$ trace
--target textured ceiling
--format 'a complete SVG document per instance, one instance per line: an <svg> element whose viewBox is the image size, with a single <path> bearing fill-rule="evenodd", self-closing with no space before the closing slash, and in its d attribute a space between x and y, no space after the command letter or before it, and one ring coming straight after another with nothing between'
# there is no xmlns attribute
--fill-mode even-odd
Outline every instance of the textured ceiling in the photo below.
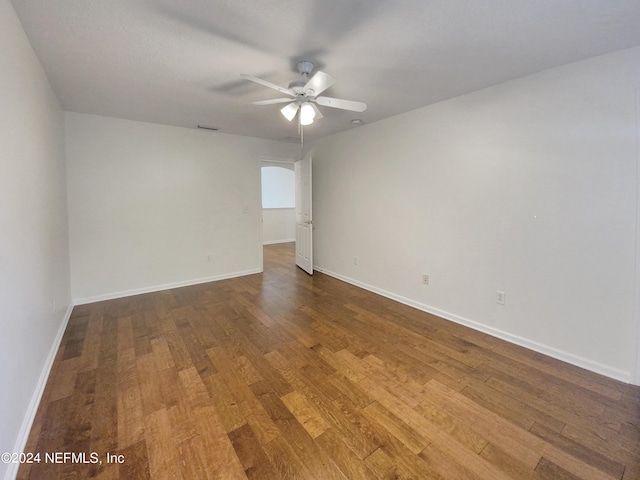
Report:
<svg viewBox="0 0 640 480"><path fill-rule="evenodd" d="M277 0L12 0L32 44L65 110L194 128L198 124L214 126L227 133L281 140L296 138L297 126L286 121L277 110L283 105L253 106L252 101L282 97L280 93L239 78L240 73L249 73L285 87L297 77L296 61L307 58L338 80L324 95L366 102L369 108L361 114L320 107L325 117L305 129L305 139L315 139L355 127L350 119L361 118L367 123L542 70L640 44L640 0L394 0Z"/></svg>

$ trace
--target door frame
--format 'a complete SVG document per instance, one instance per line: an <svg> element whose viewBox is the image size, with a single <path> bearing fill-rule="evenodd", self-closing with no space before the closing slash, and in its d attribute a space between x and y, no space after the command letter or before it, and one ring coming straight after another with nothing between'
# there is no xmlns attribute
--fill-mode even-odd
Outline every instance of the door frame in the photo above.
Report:
<svg viewBox="0 0 640 480"><path fill-rule="evenodd" d="M640 385L640 89L636 89L636 175L636 226L635 245L636 249L635 254L635 293L633 313L633 321L635 333L634 349L635 359L631 382L636 385Z"/></svg>

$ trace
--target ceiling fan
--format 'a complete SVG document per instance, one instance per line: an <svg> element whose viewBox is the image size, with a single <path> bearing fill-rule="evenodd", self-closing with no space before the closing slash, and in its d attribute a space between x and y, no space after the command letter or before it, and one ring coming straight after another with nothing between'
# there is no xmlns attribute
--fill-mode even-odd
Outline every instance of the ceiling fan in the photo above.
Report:
<svg viewBox="0 0 640 480"><path fill-rule="evenodd" d="M335 98L319 95L333 85L337 81L330 75L318 70L310 79L309 76L315 65L309 61L300 61L296 66L302 77L292 82L285 88L248 74L240 74L243 78L278 91L289 97L252 102L256 105L267 105L283 103L289 103L281 109L281 113L288 121L292 121L299 112L299 125L311 125L315 119L324 118L317 105L358 112L364 112L367 107L366 103Z"/></svg>

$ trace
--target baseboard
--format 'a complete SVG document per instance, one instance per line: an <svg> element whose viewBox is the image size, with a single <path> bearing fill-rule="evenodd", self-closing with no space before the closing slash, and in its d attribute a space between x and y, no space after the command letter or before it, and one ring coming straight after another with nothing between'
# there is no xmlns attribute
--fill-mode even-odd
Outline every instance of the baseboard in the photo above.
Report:
<svg viewBox="0 0 640 480"><path fill-rule="evenodd" d="M27 442L47 381L63 337L73 309L73 304L70 304L56 335L42 370L24 418L14 447L13 452L23 452ZM4 477L7 480L11 480L15 479L20 465L17 463L10 463Z"/></svg>
<svg viewBox="0 0 640 480"><path fill-rule="evenodd" d="M253 274L262 273L262 269L252 269L250 270L235 272L207 277L172 283L122 291L88 297L78 298L73 299L74 305L81 305L131 296L171 289L228 279Z"/></svg>
<svg viewBox="0 0 640 480"><path fill-rule="evenodd" d="M608 377L627 383L631 383L632 379L631 373L561 350L506 332L449 312L441 310L411 299L379 288L323 268L319 266L314 266L315 270L340 280L423 311L512 343L565 362Z"/></svg>
<svg viewBox="0 0 640 480"><path fill-rule="evenodd" d="M295 242L295 238L291 239L278 240L270 241L265 241L264 240L263 245L268 245L284 243L288 243Z"/></svg>

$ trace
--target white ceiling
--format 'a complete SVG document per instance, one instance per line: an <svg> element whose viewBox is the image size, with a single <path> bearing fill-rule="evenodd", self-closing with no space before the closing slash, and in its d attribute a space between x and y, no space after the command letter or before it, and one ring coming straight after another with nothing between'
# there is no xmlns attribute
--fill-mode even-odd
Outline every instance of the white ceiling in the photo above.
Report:
<svg viewBox="0 0 640 480"><path fill-rule="evenodd" d="M193 128L198 124L220 127L221 132L288 141L297 136L296 125L288 123L278 111L283 105L253 106L252 101L282 97L280 93L239 78L240 73L249 73L285 87L298 76L295 65L301 58L310 60L339 81L323 94L368 103L368 110L361 114L320 107L326 117L305 128L305 139L315 139L355 127L349 121L360 117L367 123L542 70L640 44L640 0L271 0L12 0L30 40L65 110Z"/></svg>

